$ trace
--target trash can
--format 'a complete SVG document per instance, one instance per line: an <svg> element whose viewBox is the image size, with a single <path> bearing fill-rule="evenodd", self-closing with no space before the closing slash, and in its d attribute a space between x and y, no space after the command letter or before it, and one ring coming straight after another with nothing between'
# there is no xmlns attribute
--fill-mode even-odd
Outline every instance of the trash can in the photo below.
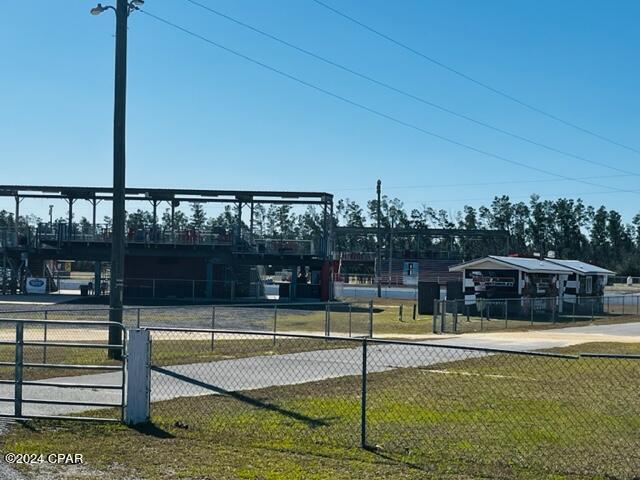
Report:
<svg viewBox="0 0 640 480"><path fill-rule="evenodd" d="M88 292L89 288L88 285L80 285L80 292L81 296L88 296Z"/></svg>

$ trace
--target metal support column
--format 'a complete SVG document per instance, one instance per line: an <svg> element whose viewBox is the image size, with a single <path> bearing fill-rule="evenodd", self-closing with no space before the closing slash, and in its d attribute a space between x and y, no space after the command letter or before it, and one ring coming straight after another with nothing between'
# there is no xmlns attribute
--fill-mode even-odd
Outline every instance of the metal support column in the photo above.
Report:
<svg viewBox="0 0 640 480"><path fill-rule="evenodd" d="M16 195L15 198L15 211L14 222L16 227L16 231L17 231L19 223L20 209L20 204L22 200L19 196L20 195Z"/></svg>
<svg viewBox="0 0 640 480"><path fill-rule="evenodd" d="M73 224L73 204L74 204L76 200L70 197L68 199L67 197L68 207L68 240L71 240L74 236L73 231L74 233Z"/></svg>
<svg viewBox="0 0 640 480"><path fill-rule="evenodd" d="M90 202L92 206L92 232L94 236L96 232L97 220L96 216L97 214L96 209L98 201L96 198L90 200Z"/></svg>
<svg viewBox="0 0 640 480"><path fill-rule="evenodd" d="M253 243L254 237L254 203L253 198L250 203L250 239L251 243Z"/></svg>
<svg viewBox="0 0 640 480"><path fill-rule="evenodd" d="M235 241L237 245L240 241L242 236L242 211L243 203L240 199L237 204L237 207L236 222L234 230L235 230Z"/></svg>

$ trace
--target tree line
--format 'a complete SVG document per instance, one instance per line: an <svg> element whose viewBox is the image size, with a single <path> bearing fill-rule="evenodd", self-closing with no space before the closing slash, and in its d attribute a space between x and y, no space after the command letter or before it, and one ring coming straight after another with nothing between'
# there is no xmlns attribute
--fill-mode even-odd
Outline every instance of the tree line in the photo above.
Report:
<svg viewBox="0 0 640 480"><path fill-rule="evenodd" d="M580 199L561 198L556 200L543 200L535 193L527 202L514 202L506 195L496 196L490 204L477 207L465 205L462 210L453 213L423 205L419 208L408 209L400 199L383 196L380 203L380 222L385 231L397 229L428 228L474 230L504 230L509 232L508 252L526 255L543 254L554 251L557 257L585 260L614 270L624 275L640 275L640 213L635 215L630 223L625 223L617 210L587 205ZM447 256L451 258L468 259L491 254L507 253L503 240L492 238L473 238L449 236L430 238L418 235L411 237L392 236L385 235L381 242L386 256L390 250L393 256ZM321 209L311 206L300 212L289 205L266 205L255 204L253 221L254 235L261 238L316 239L322 236L324 217ZM202 203L191 203L189 214L177 209L174 213L173 224L175 229L213 229L233 231L237 222L237 210L228 204L218 216L208 216ZM336 201L329 221L335 226L364 227L377 225L377 199L369 200L365 206L347 198ZM335 250L375 251L375 236L345 235L336 239ZM150 211L138 209L127 213L127 228L150 228L153 224L153 215ZM171 228L171 212L168 208L158 217L159 228ZM0 214L0 227L16 225L12 213L2 210ZM33 215L20 216L19 224L25 226L38 224L42 220ZM82 229L91 229L91 223L83 216L78 223ZM241 225L241 230L248 231L246 210ZM109 225L112 219L105 216L103 222ZM67 218L60 218L55 222L66 222Z"/></svg>

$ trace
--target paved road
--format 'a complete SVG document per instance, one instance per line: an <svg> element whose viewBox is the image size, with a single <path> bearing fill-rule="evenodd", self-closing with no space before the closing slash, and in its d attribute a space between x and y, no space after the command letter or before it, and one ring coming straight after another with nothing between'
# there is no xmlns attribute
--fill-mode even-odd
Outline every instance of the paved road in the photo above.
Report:
<svg viewBox="0 0 640 480"><path fill-rule="evenodd" d="M272 386L295 384L361 374L361 348L356 348L320 350L290 354L264 356L164 367L177 377L185 376L211 386L207 388L187 383L177 378L157 372L152 372L152 402L184 396L198 396L224 391L252 390ZM437 347L388 345L370 345L368 355L368 371L377 372L403 367L425 366L486 355L482 352L450 349L446 346L460 346L507 349L517 351L525 351L565 346L588 341L592 335L601 340L601 335L613 335L630 339L640 339L640 323L601 325L569 328L551 331L523 333L469 334L432 341ZM70 400L115 403L120 403L120 393L116 391L80 388L76 389L64 389L49 387L23 386L23 398L42 399L66 399ZM60 378L47 380L69 383L100 384L119 384L121 375L116 372ZM33 405L25 404L23 410L25 414L64 414L88 410L81 406L47 405ZM9 398L13 397L13 386L0 384L0 397ZM1 402L0 413L12 413L13 404Z"/></svg>

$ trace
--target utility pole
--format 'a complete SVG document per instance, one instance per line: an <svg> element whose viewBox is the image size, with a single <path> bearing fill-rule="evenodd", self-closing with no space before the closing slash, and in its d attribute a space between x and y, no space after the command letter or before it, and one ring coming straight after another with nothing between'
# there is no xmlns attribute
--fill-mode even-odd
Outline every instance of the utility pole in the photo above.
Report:
<svg viewBox="0 0 640 480"><path fill-rule="evenodd" d="M112 213L113 222L112 229L111 267L110 288L110 309L109 318L111 322L122 323L125 247L124 227L125 221L125 140L127 56L127 25L130 6L127 0L117 0L116 7L116 33L114 111L113 154L113 190ZM109 345L122 345L122 330L112 325L109 329ZM111 349L108 357L120 359L122 354L120 349Z"/></svg>
<svg viewBox="0 0 640 480"><path fill-rule="evenodd" d="M377 294L378 298L381 298L381 231L381 181L379 178L377 181L376 194L377 192L377 211L376 215L377 225L377 255L376 266L377 288Z"/></svg>
<svg viewBox="0 0 640 480"><path fill-rule="evenodd" d="M98 15L109 9L114 10L116 19L115 71L114 94L113 162L112 233L110 287L110 309L109 318L111 322L122 323L125 247L125 159L126 84L127 74L127 25L130 12L139 8L145 2L142 0L116 0L116 7L110 6L104 6L100 3L90 11L92 15ZM109 326L109 345L122 345L122 330L116 326ZM109 358L122 359L122 350L109 348Z"/></svg>

